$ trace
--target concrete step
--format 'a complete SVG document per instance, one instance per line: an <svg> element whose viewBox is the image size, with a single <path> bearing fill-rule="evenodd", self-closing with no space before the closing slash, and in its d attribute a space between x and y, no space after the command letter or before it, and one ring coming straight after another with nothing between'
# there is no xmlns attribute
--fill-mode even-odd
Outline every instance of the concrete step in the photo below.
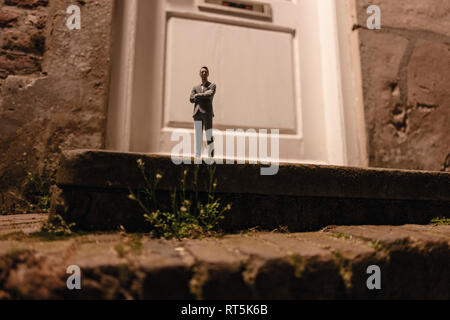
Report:
<svg viewBox="0 0 450 320"><path fill-rule="evenodd" d="M0 299L229 299L408 299L450 299L450 226L418 225L398 226L331 226L317 232L299 233L252 232L195 240L170 240L152 239L145 235L118 233L93 234L73 236L68 239L51 241L26 236L22 239L3 237L0 241ZM81 271L81 290L68 290L66 284L68 278L67 267L77 265ZM372 276L379 276L379 287L374 289L366 284L377 284ZM370 266L377 266L379 271L371 271Z"/></svg>
<svg viewBox="0 0 450 320"><path fill-rule="evenodd" d="M277 175L265 176L260 174L261 164L216 165L216 176L218 180L216 195L221 198L223 204L232 203L232 209L221 223L223 230L229 232L258 226L265 230L272 230L285 225L290 231L297 232L318 230L329 225L380 225L425 224L435 217L450 217L450 173L345 167L293 164L280 164ZM192 164L175 165L169 157L144 154L111 152L102 150L75 150L63 153L57 177L59 192L53 199L51 212L60 214L69 222L76 222L76 228L87 230L116 230L121 224L129 231L145 231L148 226L137 203L128 198L129 188L136 189L142 188L144 180L137 166L136 160L142 159L149 174L153 176L158 172L164 175L158 186L159 200L169 202L171 190L179 186L182 172L187 169L187 192L192 191L191 185L193 168ZM199 173L199 192L204 193L208 190L208 165L203 164Z"/></svg>
<svg viewBox="0 0 450 320"><path fill-rule="evenodd" d="M0 236L4 234L14 233L13 232L29 234L37 232L41 229L42 223L48 220L48 214L22 214L20 215L12 215L0 216Z"/></svg>

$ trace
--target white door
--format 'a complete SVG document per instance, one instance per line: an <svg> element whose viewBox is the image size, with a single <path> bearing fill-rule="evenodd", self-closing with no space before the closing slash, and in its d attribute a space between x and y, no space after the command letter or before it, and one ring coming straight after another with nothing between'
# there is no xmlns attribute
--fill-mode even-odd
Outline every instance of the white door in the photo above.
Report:
<svg viewBox="0 0 450 320"><path fill-rule="evenodd" d="M170 140L174 130L184 130L193 136L192 106L188 99L192 87L200 83L199 71L201 66L208 66L210 73L209 80L217 84L217 91L213 102L215 115L213 126L224 135L224 142L238 136L246 138L247 156L251 129L257 130L266 129L270 135L271 129L279 129L279 161L341 164L345 164L345 145L336 21L335 0L229 0L126 0L115 9L121 11L120 28L122 46L129 45L132 49L115 50L115 68L113 72L113 82L108 127L111 145L120 150L167 154L171 154L173 147L180 142ZM222 156L220 148L215 155Z"/></svg>

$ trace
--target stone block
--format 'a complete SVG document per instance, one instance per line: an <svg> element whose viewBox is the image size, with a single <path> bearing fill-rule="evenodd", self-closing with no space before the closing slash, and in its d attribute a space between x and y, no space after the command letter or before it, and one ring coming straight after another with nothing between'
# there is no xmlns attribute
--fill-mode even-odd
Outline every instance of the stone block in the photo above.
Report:
<svg viewBox="0 0 450 320"><path fill-rule="evenodd" d="M447 85L450 81L450 45L443 44L429 41L422 40L417 42L408 65L408 104L413 107L427 109L441 108L449 115L450 109L450 93Z"/></svg>
<svg viewBox="0 0 450 320"><path fill-rule="evenodd" d="M35 12L28 14L25 18L25 25L36 27L37 29L41 29L45 28L47 21L48 16L46 12Z"/></svg>
<svg viewBox="0 0 450 320"><path fill-rule="evenodd" d="M45 214L28 214L26 215L2 216L0 216L0 234L15 232L22 232L28 234L39 231L41 227L42 223L48 220L48 216Z"/></svg>
<svg viewBox="0 0 450 320"><path fill-rule="evenodd" d="M342 167L281 164L278 174L274 176L261 176L259 165L217 165L216 176L218 180L216 195L224 206L231 202L232 208L221 223L221 227L228 232L258 226L267 231L286 225L290 231L303 231L316 230L329 225L428 223L432 218L449 212L450 195L447 191L450 177L449 173L396 170L368 169ZM78 229L93 230L116 230L121 224L128 230L145 230L150 227L145 221L142 211L136 202L128 198L130 188L136 191L144 187L144 179L136 164L139 158L145 163L147 176L154 176L158 171L163 177L156 190L159 204L170 204L170 194L175 187L180 188L181 173L187 169L187 197L192 191L193 168L189 165L175 166L169 157L153 155L92 150L77 150L64 153L57 176L57 183L62 193L52 201L52 212L62 214L67 221L76 223ZM199 194L206 197L208 176L208 165L202 165L199 171Z"/></svg>
<svg viewBox="0 0 450 320"><path fill-rule="evenodd" d="M450 36L450 5L449 1L433 0L424 1L420 0L400 0L396 1L384 0L357 0L358 22L361 26L366 26L366 22L369 16L366 12L368 6L373 5L378 5L381 10L381 18L382 28L394 28L405 29L413 31L426 31L433 32L444 35Z"/></svg>
<svg viewBox="0 0 450 320"><path fill-rule="evenodd" d="M38 32L30 32L14 31L4 33L3 37L2 48L17 51L19 51L41 55L45 52L45 37L42 33Z"/></svg>
<svg viewBox="0 0 450 320"><path fill-rule="evenodd" d="M64 240L45 241L29 236L19 242L3 237L0 241L0 296L4 299L147 299L155 300L180 299L216 300L221 299L271 299L446 299L450 297L448 282L450 278L449 267L450 227L433 225L375 226L330 226L318 232L302 233L251 232L213 238L173 240L154 239L146 235L119 233L76 235ZM67 265L78 265L82 273L82 290L66 290ZM371 264L380 267L381 290L368 290L366 283L369 276L367 269Z"/></svg>
<svg viewBox="0 0 450 320"><path fill-rule="evenodd" d="M0 12L0 27L4 28L5 27L12 27L16 25L17 24L17 20L19 16L19 14L15 12L9 10L1 9Z"/></svg>
<svg viewBox="0 0 450 320"><path fill-rule="evenodd" d="M406 225L397 227L391 226L350 226L330 228L329 231L344 235L351 238L357 238L365 240L386 257L378 263L382 273L382 290L380 290L380 299L393 299L397 296L407 299L447 299L450 295L448 291L450 278L447 266L450 262L450 240L448 226L414 226ZM361 292L353 291L353 295L361 296ZM413 282L415 289L410 288Z"/></svg>
<svg viewBox="0 0 450 320"><path fill-rule="evenodd" d="M449 149L444 146L449 145L448 138L450 129L448 129L449 97L445 87L448 62L448 46L435 41L417 40L410 43L405 37L386 32L380 32L369 30L360 30L364 99L367 128L370 165L376 167L397 167L427 170L442 170Z"/></svg>
<svg viewBox="0 0 450 320"><path fill-rule="evenodd" d="M30 55L0 51L0 70L4 70L8 74L20 75L37 73L41 71L41 63L40 59Z"/></svg>
<svg viewBox="0 0 450 320"><path fill-rule="evenodd" d="M369 30L360 30L359 33L361 42L360 46L361 54L361 60L363 79L363 87L366 121L369 139L369 150L371 158L373 153L380 151L377 142L387 139L384 135L382 127L392 120L392 113L396 105L401 103L401 94L407 94L401 92L400 79L401 64L408 45L408 40L400 36L390 34L380 33Z"/></svg>
<svg viewBox="0 0 450 320"><path fill-rule="evenodd" d="M5 4L7 5L30 9L30 8L34 8L42 6L47 6L49 2L49 0L5 0Z"/></svg>

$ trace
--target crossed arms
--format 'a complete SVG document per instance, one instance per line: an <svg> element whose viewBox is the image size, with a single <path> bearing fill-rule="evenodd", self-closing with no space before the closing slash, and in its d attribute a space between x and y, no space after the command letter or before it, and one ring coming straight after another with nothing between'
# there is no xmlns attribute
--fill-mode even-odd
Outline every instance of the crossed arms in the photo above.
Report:
<svg viewBox="0 0 450 320"><path fill-rule="evenodd" d="M196 93L195 86L192 90L190 97L190 102L193 103L197 102L199 100L203 100L210 99L214 96L216 89L216 85L214 84L212 84L208 90L203 93Z"/></svg>

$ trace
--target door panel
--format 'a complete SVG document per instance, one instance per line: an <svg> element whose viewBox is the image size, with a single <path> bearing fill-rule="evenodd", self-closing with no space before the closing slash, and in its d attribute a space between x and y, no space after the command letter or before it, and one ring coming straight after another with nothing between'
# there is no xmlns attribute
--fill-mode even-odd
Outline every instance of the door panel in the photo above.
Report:
<svg viewBox="0 0 450 320"><path fill-rule="evenodd" d="M182 130L193 135L192 105L188 98L193 85L200 83L199 68L206 64L210 69L210 81L217 83L217 92L214 101L214 128L219 129L223 139L245 137L247 147L252 133L227 133L226 129L275 129L280 129L279 153L281 161L345 164L345 147L342 99L336 17L335 0L278 0L246 1L267 8L255 15L243 14L237 8L211 10L211 5L230 2L237 3L245 0L211 1L205 6L205 0L123 0L121 33L117 33L116 40L127 45L119 48L112 76L113 90L110 102L108 136L112 137L109 145L120 146L120 150L165 154L169 155L178 141L171 141L172 132Z"/></svg>
<svg viewBox="0 0 450 320"><path fill-rule="evenodd" d="M296 133L297 124L294 85L294 70L292 52L292 34L188 19L172 18L168 21L167 38L166 98L165 103L166 116L165 127L192 127L192 105L188 101L190 90L194 84L198 84L200 79L198 75L201 66L206 65L210 68L210 78L217 86L217 92L214 101L215 118L214 127L219 129L232 128L248 128L263 129L276 128L285 133Z"/></svg>
<svg viewBox="0 0 450 320"><path fill-rule="evenodd" d="M217 84L217 91L213 102L215 115L213 127L220 130L224 142L228 139L244 138L247 146L245 157L249 160L248 147L252 134L246 134L245 130L274 129L280 129L280 158L287 160L300 160L303 156L303 139L301 110L298 41L299 20L297 14L300 7L295 2L286 0L254 1L249 3L262 4L270 8L270 19L259 20L247 15L233 14L239 11L228 12L226 7L212 12L203 10L205 1L189 1L169 0L165 2L166 21L165 32L164 73L165 77L163 94L164 98L163 115L159 147L156 148L158 153L170 154L173 147L177 142L169 141L173 131L183 128L193 134L192 104L188 101L189 93L193 86L200 83L199 70L204 64L210 68L210 81ZM244 133L227 133L226 129L243 129ZM226 149L215 151L218 157L225 157Z"/></svg>

